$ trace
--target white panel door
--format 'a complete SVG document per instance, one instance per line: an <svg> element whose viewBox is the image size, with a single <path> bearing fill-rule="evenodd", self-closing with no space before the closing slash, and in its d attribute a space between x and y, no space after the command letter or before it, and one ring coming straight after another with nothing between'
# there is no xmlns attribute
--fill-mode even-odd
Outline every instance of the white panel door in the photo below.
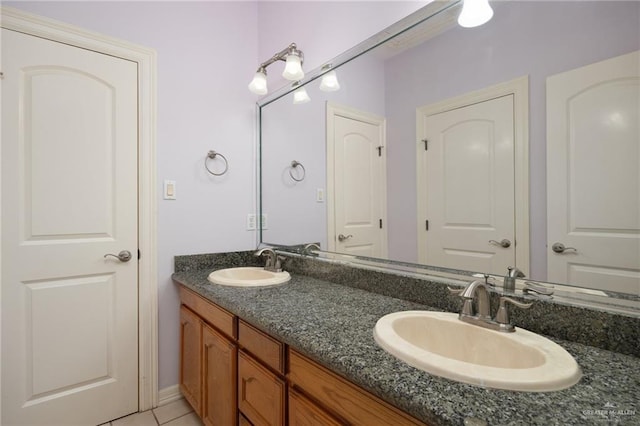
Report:
<svg viewBox="0 0 640 426"><path fill-rule="evenodd" d="M333 213L335 222L334 235L329 235L329 241L333 241L334 246L329 249L341 253L382 258L387 257L386 234L386 204L385 153L382 141L384 137L384 120L359 120L353 115L335 115L333 121L333 151L334 189L333 193L334 209Z"/></svg>
<svg viewBox="0 0 640 426"><path fill-rule="evenodd" d="M514 143L513 94L432 115L421 116L423 134L418 136L427 142L427 150L423 141L418 147L418 162L419 250L419 262L425 264L504 275L508 267L515 265ZM504 240L508 241L508 247L502 247L499 243Z"/></svg>
<svg viewBox="0 0 640 426"><path fill-rule="evenodd" d="M625 55L549 77L547 81L547 181L548 207L548 281L577 283L582 286L640 295L640 56L638 51ZM556 242L572 248L558 254L552 247Z"/></svg>
<svg viewBox="0 0 640 426"><path fill-rule="evenodd" d="M129 61L4 29L2 36L2 243L2 423L9 425L52 425L99 424L138 410L137 168L137 65ZM126 263L104 254L130 251L133 259Z"/></svg>

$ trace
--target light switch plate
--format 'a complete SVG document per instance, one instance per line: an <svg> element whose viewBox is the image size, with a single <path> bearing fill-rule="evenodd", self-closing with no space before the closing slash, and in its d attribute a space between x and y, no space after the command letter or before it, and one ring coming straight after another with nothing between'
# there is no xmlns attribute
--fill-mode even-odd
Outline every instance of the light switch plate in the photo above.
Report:
<svg viewBox="0 0 640 426"><path fill-rule="evenodd" d="M163 198L166 200L176 200L176 181L172 180L164 180L164 185Z"/></svg>

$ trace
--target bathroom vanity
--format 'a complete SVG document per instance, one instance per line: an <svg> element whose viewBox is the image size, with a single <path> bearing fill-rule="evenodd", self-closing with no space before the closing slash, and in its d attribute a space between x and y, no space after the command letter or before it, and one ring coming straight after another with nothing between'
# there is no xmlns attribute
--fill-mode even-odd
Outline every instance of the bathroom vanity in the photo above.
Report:
<svg viewBox="0 0 640 426"><path fill-rule="evenodd" d="M424 424L344 379L288 346L185 286L180 287L181 310L181 392L206 424L233 425L236 421L236 411L239 424L268 425L292 425L315 424L337 425L348 423L410 425Z"/></svg>
<svg viewBox="0 0 640 426"><path fill-rule="evenodd" d="M430 304L418 303L402 295L399 277L379 272L379 279L368 279L369 289L340 284L302 273L310 265L325 274L356 283L366 271L311 259L289 261L292 279L281 286L261 288L237 288L212 284L206 279L213 270L231 266L241 266L244 260L234 254L231 263L221 264L219 255L197 256L192 263L187 256L176 262L176 272L173 276L181 291L181 391L206 424L242 424L264 425L331 424L396 425L406 424L457 425L469 418L481 419L489 424L568 425L600 424L604 419L631 425L639 419L640 383L638 376L640 361L637 357L551 337L576 359L583 372L581 381L569 389L545 393L503 391L468 385L431 375L403 363L377 346L372 335L377 319L389 313L406 310L435 310ZM626 329L637 326L637 318L623 317L614 319ZM384 296L381 282L388 282L399 297ZM617 407L611 413L605 405ZM433 306L441 303L433 298ZM302 268L296 262L308 264Z"/></svg>

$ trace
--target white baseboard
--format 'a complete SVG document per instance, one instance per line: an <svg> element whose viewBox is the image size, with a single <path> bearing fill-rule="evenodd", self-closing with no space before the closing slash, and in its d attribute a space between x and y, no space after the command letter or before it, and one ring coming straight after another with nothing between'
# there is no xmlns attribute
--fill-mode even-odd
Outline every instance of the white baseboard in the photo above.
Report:
<svg viewBox="0 0 640 426"><path fill-rule="evenodd" d="M183 398L178 385L170 386L159 390L158 397L158 405L161 406L165 405Z"/></svg>

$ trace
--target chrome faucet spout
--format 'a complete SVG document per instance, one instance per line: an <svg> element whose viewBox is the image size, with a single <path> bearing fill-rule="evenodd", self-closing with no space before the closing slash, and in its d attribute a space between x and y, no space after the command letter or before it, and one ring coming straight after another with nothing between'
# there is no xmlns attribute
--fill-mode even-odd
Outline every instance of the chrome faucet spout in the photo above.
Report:
<svg viewBox="0 0 640 426"><path fill-rule="evenodd" d="M460 295L465 300L465 304L468 309L471 305L472 302L475 298L477 301L477 316L482 319L491 318L489 293L485 282L481 280L475 280L466 287ZM472 308L467 310L468 312L462 312L465 314L474 316L475 314Z"/></svg>
<svg viewBox="0 0 640 426"><path fill-rule="evenodd" d="M266 255L267 258L265 264L264 269L268 271L275 272L282 272L282 263L286 258L277 255L273 249L269 247L265 247L255 252L254 255L257 256Z"/></svg>
<svg viewBox="0 0 640 426"><path fill-rule="evenodd" d="M462 290L458 290L450 289L451 292L460 296L464 301L462 309L459 315L460 320L467 323L494 330L505 332L511 332L515 331L515 327L510 323L507 302L522 309L530 308L531 304L522 303L510 298L504 297L500 297L500 305L495 319L491 317L490 296L487 281L475 280L470 283ZM474 308L474 300L476 301L477 311Z"/></svg>

